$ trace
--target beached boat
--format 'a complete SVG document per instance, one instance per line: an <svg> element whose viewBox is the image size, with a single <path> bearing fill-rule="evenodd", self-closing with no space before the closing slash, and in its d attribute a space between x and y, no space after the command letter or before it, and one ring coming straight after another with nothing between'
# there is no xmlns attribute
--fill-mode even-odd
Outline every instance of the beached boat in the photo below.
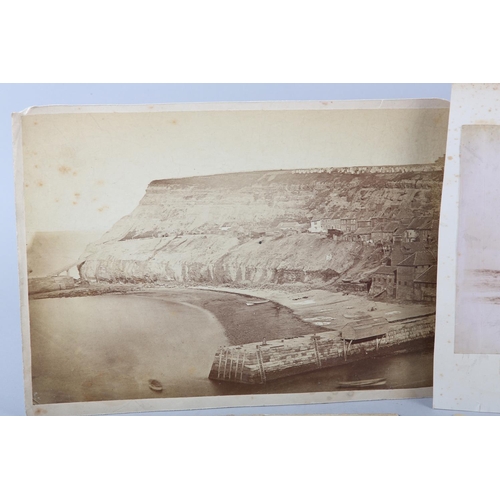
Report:
<svg viewBox="0 0 500 500"><path fill-rule="evenodd" d="M257 301L250 301L246 302L247 307L248 306L251 306L258 305L270 302L269 300L259 300Z"/></svg>
<svg viewBox="0 0 500 500"><path fill-rule="evenodd" d="M350 381L338 382L338 386L342 388L356 388L371 387L382 386L386 384L386 379L382 378L376 379L368 379L364 380Z"/></svg>

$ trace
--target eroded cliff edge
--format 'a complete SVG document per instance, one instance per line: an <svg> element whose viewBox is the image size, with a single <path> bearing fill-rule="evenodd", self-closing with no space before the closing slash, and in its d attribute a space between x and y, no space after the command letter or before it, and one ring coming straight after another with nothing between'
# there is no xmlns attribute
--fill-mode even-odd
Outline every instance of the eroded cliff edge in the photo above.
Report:
<svg viewBox="0 0 500 500"><path fill-rule="evenodd" d="M257 285L300 282L315 284L331 282L348 273L360 277L379 266L385 256L382 246L364 244L358 241L336 241L325 236L308 232L312 220L337 216L362 218L381 217L392 220L422 216L436 217L439 211L443 171L442 162L431 165L346 169L249 172L178 179L156 180L150 183L142 200L133 212L119 221L97 242L89 246L79 260L80 277L87 281L132 282L186 282L220 284Z"/></svg>

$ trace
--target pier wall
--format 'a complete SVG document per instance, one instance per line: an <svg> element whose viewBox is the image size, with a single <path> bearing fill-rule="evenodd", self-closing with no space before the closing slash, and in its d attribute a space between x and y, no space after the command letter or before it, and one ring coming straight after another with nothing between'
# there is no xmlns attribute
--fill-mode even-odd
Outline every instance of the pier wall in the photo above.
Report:
<svg viewBox="0 0 500 500"><path fill-rule="evenodd" d="M328 331L289 339L275 340L269 342L220 347L215 356L209 376L210 379L249 384L263 384L268 381L355 361L378 355L382 355L390 349L417 340L434 337L435 315L392 323L386 336L382 337L377 344L377 339L354 342L349 346L343 342L338 331Z"/></svg>

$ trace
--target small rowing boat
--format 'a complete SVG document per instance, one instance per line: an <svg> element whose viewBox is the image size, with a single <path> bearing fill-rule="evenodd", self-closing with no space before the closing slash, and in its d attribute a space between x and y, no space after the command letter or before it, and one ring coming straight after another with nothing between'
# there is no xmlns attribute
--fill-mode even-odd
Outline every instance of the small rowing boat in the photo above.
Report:
<svg viewBox="0 0 500 500"><path fill-rule="evenodd" d="M156 392L160 392L164 389L163 388L161 384L158 380L152 379L151 378L148 382L149 386L150 389Z"/></svg>
<svg viewBox="0 0 500 500"><path fill-rule="evenodd" d="M269 300L260 300L258 301L252 301L246 302L246 304L247 306L251 306L258 305L270 302Z"/></svg>
<svg viewBox="0 0 500 500"><path fill-rule="evenodd" d="M376 379L371 379L352 381L348 381L338 382L338 387L345 388L352 388L369 387L373 387L382 386L386 384L386 379L382 378Z"/></svg>

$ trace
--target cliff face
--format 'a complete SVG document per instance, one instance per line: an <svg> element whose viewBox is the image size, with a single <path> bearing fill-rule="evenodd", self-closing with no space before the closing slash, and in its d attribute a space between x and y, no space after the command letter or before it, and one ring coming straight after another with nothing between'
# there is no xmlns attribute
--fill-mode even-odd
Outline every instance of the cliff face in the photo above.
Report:
<svg viewBox="0 0 500 500"><path fill-rule="evenodd" d="M83 279L114 281L188 281L204 283L275 283L319 281L324 282L336 278L364 259L375 265L382 257L375 248L369 250L358 243L344 241L339 242L306 232L311 219L332 217L342 213L393 218L403 210L414 215L438 213L443 171L439 165L416 167L395 167L365 169L354 174L347 170L250 172L181 179L158 180L151 183L137 208L129 215L120 220L97 242L89 246L80 260L79 271Z"/></svg>

